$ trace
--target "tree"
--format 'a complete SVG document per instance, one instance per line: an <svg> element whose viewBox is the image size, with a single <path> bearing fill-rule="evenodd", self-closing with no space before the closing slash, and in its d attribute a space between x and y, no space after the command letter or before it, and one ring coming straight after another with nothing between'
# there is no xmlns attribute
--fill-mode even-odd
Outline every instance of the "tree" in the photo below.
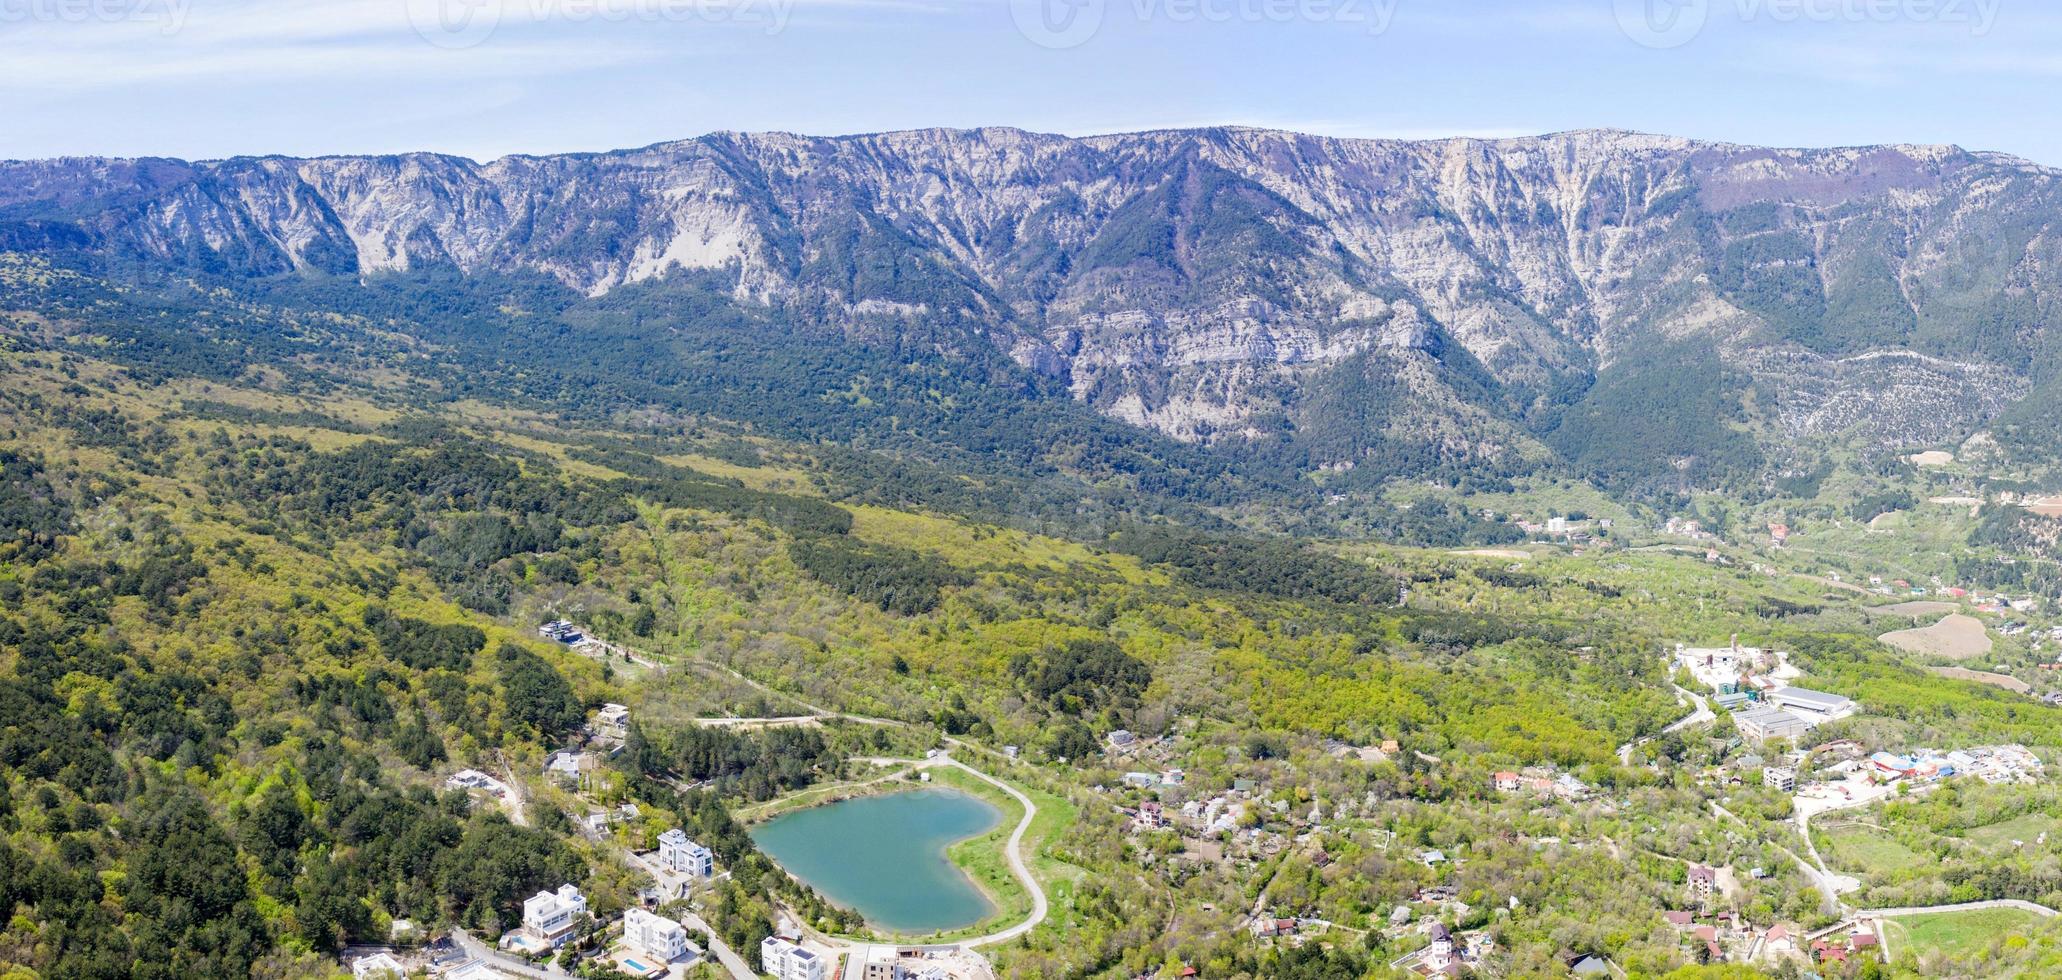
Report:
<svg viewBox="0 0 2062 980"><path fill-rule="evenodd" d="M504 709L508 718L518 725L527 726L546 738L554 737L576 727L583 719L583 711L567 681L554 667L537 655L513 644L505 644L497 651L496 660L503 689Z"/></svg>

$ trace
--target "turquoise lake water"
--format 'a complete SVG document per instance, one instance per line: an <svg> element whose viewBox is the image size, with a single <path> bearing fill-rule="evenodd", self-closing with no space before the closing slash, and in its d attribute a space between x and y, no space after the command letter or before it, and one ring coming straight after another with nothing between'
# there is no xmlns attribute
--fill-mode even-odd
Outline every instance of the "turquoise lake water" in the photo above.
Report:
<svg viewBox="0 0 2062 980"><path fill-rule="evenodd" d="M833 902L857 912L876 928L910 935L961 928L982 920L993 908L966 874L946 860L945 851L950 844L990 831L1000 819L999 810L973 796L948 790L918 790L848 800L787 813L753 829L751 835L761 850Z"/></svg>

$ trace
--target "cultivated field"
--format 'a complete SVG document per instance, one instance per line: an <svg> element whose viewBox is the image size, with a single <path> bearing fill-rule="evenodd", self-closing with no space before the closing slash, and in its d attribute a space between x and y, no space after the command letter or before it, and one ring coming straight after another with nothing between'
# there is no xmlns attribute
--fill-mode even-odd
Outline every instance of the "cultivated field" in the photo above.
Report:
<svg viewBox="0 0 2062 980"><path fill-rule="evenodd" d="M1887 633L1879 638L1887 644L1911 652L1960 660L1980 657L1990 652L1993 645L1982 622L1967 615L1953 614L1928 627Z"/></svg>

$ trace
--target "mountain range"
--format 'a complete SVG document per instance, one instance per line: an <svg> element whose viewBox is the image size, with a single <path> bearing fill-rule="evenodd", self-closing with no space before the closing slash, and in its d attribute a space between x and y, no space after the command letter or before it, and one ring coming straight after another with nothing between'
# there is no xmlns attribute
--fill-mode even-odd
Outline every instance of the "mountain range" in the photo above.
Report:
<svg viewBox="0 0 2062 980"><path fill-rule="evenodd" d="M379 304L335 296L524 287L553 294L549 312L563 343L666 347L691 360L706 321L753 333L754 357L812 357L824 343L896 359L984 365L965 377L1018 398L1067 399L1198 458L1267 459L1293 482L1362 487L1397 477L1497 477L1558 468L1630 491L1753 486L1812 471L1837 446L1879 456L1991 440L2033 457L2050 441L2062 336L2049 322L2062 291L2062 172L2010 157L1935 145L1781 150L1596 129L1517 139L1367 140L1222 127L1076 138L1006 129L928 130L835 138L725 133L631 150L477 161L434 154L204 160L74 158L0 163L0 250L110 283L179 281L285 309L329 306L361 317ZM437 306L417 300L381 326L443 343Z"/></svg>

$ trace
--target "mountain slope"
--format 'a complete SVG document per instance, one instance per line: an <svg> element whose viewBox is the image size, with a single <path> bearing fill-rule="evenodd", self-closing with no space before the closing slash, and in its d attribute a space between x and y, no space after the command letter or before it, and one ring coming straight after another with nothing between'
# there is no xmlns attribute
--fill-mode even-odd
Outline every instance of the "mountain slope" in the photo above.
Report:
<svg viewBox="0 0 2062 980"><path fill-rule="evenodd" d="M2013 159L1936 146L1774 150L1600 130L1505 140L1353 141L1247 129L1154 132L1079 139L987 128L822 138L731 133L625 151L476 162L437 155L209 161L52 160L0 164L0 246L108 272L139 265L235 283L347 276L376 291L395 276L453 270L465 278L543 275L595 303L633 286L704 291L771 316L765 329L815 331L879 349L979 357L999 353L1103 413L1186 441L1255 448L1290 471L1380 479L1406 472L1522 472L1569 453L1563 417L1589 417L1582 441L1646 438L1608 408L1630 404L1615 384L1675 370L1678 384L1726 384L1716 412L1784 458L1796 444L1858 439L1879 449L1961 438L2053 373L2062 174ZM1736 438L1682 429L1686 445L1623 453L1605 480L1659 486L1755 470L1753 453L1719 469L1686 468L1660 454L1735 453ZM1676 363L1723 366L1722 376L1681 374Z"/></svg>

